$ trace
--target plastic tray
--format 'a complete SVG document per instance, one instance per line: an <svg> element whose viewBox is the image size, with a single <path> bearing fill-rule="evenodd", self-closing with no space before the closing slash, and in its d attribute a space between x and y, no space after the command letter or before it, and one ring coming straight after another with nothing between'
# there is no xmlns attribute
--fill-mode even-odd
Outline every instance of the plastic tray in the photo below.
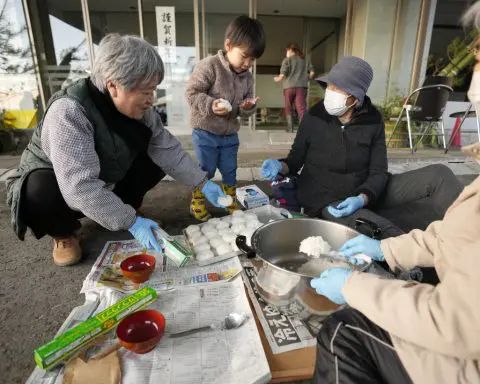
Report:
<svg viewBox="0 0 480 384"><path fill-rule="evenodd" d="M287 210L282 208L278 208L271 205L262 206L244 211L254 213L255 213L262 224L266 224L272 221L278 220L282 220L292 218L292 214ZM216 256L210 259L202 261L197 260L196 257L193 246L189 241L186 233L184 229L184 235L187 240L196 262L198 266L203 266L212 264L235 257L243 253L240 251L235 251L224 254L220 256ZM208 223L203 223L198 225L201 227Z"/></svg>

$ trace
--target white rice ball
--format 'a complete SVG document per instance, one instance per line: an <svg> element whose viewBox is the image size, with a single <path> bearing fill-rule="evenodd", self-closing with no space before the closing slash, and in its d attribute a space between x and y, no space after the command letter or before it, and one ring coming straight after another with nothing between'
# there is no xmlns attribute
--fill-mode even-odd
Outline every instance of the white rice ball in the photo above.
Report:
<svg viewBox="0 0 480 384"><path fill-rule="evenodd" d="M222 236L222 239L226 242L230 244L231 243L236 240L236 235L232 233L233 234L226 234Z"/></svg>
<svg viewBox="0 0 480 384"><path fill-rule="evenodd" d="M194 234L195 233L200 233L200 229L199 226L195 225L191 225L187 227L185 231L186 231L187 235L190 236Z"/></svg>
<svg viewBox="0 0 480 384"><path fill-rule="evenodd" d="M256 229L263 225L257 220L249 220L251 221L247 221L246 226L248 228Z"/></svg>
<svg viewBox="0 0 480 384"><path fill-rule="evenodd" d="M245 225L246 221L243 216L241 217L232 217L232 226L238 224Z"/></svg>
<svg viewBox="0 0 480 384"><path fill-rule="evenodd" d="M196 239L200 238L204 236L200 231L196 231L198 232L194 232L190 234L188 234L188 237L190 241L194 241Z"/></svg>
<svg viewBox="0 0 480 384"><path fill-rule="evenodd" d="M326 254L331 251L331 247L329 243L324 240L321 236L310 236L303 240L300 244L299 251L313 257L319 258L322 254Z"/></svg>
<svg viewBox="0 0 480 384"><path fill-rule="evenodd" d="M218 218L212 218L206 222L208 223L206 224L213 224L211 225L216 226L221 220Z"/></svg>
<svg viewBox="0 0 480 384"><path fill-rule="evenodd" d="M256 214L252 212L248 212L244 214L244 216L248 223L249 220L250 221L258 221L258 218Z"/></svg>
<svg viewBox="0 0 480 384"><path fill-rule="evenodd" d="M238 217L242 217L244 216L244 212L241 210L235 210L234 212L233 210L232 217L234 218Z"/></svg>
<svg viewBox="0 0 480 384"><path fill-rule="evenodd" d="M217 235L217 233L216 229L207 228L209 229L205 230L202 231L204 235L205 236L209 238L210 238L215 235Z"/></svg>
<svg viewBox="0 0 480 384"><path fill-rule="evenodd" d="M234 241L230 243L230 247L231 246L233 251L237 252L240 251L240 250L236 244L236 240L234 240Z"/></svg>
<svg viewBox="0 0 480 384"><path fill-rule="evenodd" d="M218 230L227 229L229 228L229 224L224 222L219 222L216 227L217 229Z"/></svg>
<svg viewBox="0 0 480 384"><path fill-rule="evenodd" d="M208 239L206 237L202 236L201 237L197 237L190 241L193 243L194 247L196 247L202 244L206 244L208 243Z"/></svg>
<svg viewBox="0 0 480 384"><path fill-rule="evenodd" d="M232 205L233 203L233 199L231 196L227 195L224 197L219 197L217 200L217 204L223 207L228 207Z"/></svg>
<svg viewBox="0 0 480 384"><path fill-rule="evenodd" d="M204 234L210 231L215 231L215 226L207 223L208 224L204 224L201 229L202 233L204 233Z"/></svg>
<svg viewBox="0 0 480 384"><path fill-rule="evenodd" d="M206 233L205 236L208 240L210 240L219 236L219 235L217 231L210 231Z"/></svg>
<svg viewBox="0 0 480 384"><path fill-rule="evenodd" d="M232 250L231 246L227 243L223 243L216 247L215 246L215 250L218 255L223 255L227 253L232 252Z"/></svg>
<svg viewBox="0 0 480 384"><path fill-rule="evenodd" d="M210 247L208 243L202 243L194 247L195 253L199 253L210 250Z"/></svg>
<svg viewBox="0 0 480 384"><path fill-rule="evenodd" d="M204 261L212 258L215 256L213 252L211 250L207 250L197 254L196 256L197 260L202 261Z"/></svg>
<svg viewBox="0 0 480 384"><path fill-rule="evenodd" d="M210 241L210 245L214 248L215 248L223 244L225 244L225 241L221 238L216 238L211 240Z"/></svg>
<svg viewBox="0 0 480 384"><path fill-rule="evenodd" d="M232 221L232 217L229 215L225 216L221 219L221 221L226 223L230 225Z"/></svg>
<svg viewBox="0 0 480 384"><path fill-rule="evenodd" d="M240 234L245 228L245 226L241 223L237 224L233 224L231 228L232 231L236 234Z"/></svg>

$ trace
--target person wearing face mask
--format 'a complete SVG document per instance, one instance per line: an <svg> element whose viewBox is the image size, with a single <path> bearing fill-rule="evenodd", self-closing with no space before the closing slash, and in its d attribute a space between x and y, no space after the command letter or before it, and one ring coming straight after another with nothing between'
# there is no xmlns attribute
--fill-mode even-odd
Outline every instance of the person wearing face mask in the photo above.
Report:
<svg viewBox="0 0 480 384"><path fill-rule="evenodd" d="M283 81L283 89L285 108L285 112L287 123L287 132L293 132L292 104L294 105L299 121L301 121L306 111L306 104L308 85L308 81L314 77L314 70L312 64L306 61L303 53L296 43L290 43L286 49L286 56L282 62L280 70L280 74L274 77L274 82L279 82Z"/></svg>
<svg viewBox="0 0 480 384"><path fill-rule="evenodd" d="M206 174L182 148L180 142L163 127L159 111L153 107L154 93L164 76L164 65L156 49L140 37L109 34L102 39L97 49L91 77L80 80L53 95L46 107L44 118L38 125L29 144L23 153L19 167L7 180L7 201L11 209L11 223L18 237L23 240L28 227L38 239L48 234L54 239L53 260L57 265L66 266L77 263L82 256L76 231L82 226L78 219L85 216L111 231L127 230L146 248L161 251L162 241L153 234L159 224L139 215L137 210L141 205L145 194L167 174L186 185L200 189L214 205L219 206L217 199L226 196L219 186L208 179Z"/></svg>
<svg viewBox="0 0 480 384"><path fill-rule="evenodd" d="M401 236L378 241L362 235L347 241L339 250L354 262L357 254L367 254L376 260L385 261L392 270L404 271L416 266L434 267L440 280L436 286L412 281L390 280L375 275L342 268L329 268L311 282L311 286L320 294L339 304L345 304L349 306L334 313L325 320L317 338L317 356L314 383L398 383L447 384L480 383L480 310L478 305L480 253L480 177L477 177L450 206L442 220L435 221L425 230L414 230ZM477 60L468 95L478 114L480 110L480 56L477 52ZM469 25L472 21L477 30L480 26L480 2L476 2L467 12L463 18ZM461 148L480 163L480 142Z"/></svg>
<svg viewBox="0 0 480 384"><path fill-rule="evenodd" d="M277 160L269 159L264 162L261 169L261 175L273 181L283 175L295 175L300 172L297 183L297 199L308 215L334 221L355 228L357 218L367 219L379 227L383 238L400 235L411 228L424 228L434 220L442 218L446 210L459 194L463 186L451 171L443 165L434 165L397 175L389 175L383 118L366 94L373 78L373 70L367 62L355 56L344 56L327 75L317 80L326 87L325 98L310 109L302 121L289 154L285 159ZM403 214L404 210L411 213L414 208L417 214Z"/></svg>
<svg viewBox="0 0 480 384"><path fill-rule="evenodd" d="M213 178L218 167L222 177L222 187L225 193L233 197L233 204L226 209L229 213L240 208L235 202L237 181L236 177L239 143L238 132L240 128L239 117L249 117L255 113L258 97L254 98L253 76L249 70L252 66L255 59L261 57L265 49L266 39L262 24L258 20L242 15L233 20L228 26L225 33L224 50L219 50L217 55L208 57L197 63L189 80L186 92L186 98L190 108L190 122L193 129L192 134L192 140L196 156L203 170L207 172L209 178ZM200 189L194 189L190 205L190 212L197 220L206 221L211 217L205 206L205 197Z"/></svg>

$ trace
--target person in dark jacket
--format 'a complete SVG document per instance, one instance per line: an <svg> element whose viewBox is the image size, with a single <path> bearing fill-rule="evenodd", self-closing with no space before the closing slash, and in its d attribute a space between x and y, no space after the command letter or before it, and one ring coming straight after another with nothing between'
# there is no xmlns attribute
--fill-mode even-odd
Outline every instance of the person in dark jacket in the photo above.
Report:
<svg viewBox="0 0 480 384"><path fill-rule="evenodd" d="M442 165L433 165L417 170L398 175L389 175L383 118L366 94L373 78L373 70L368 63L358 57L346 56L341 59L327 75L316 80L326 87L325 98L310 109L302 121L290 152L286 158L281 160L266 159L261 168L262 176L274 181L280 175L296 175L299 171L297 195L299 201L308 215L338 222L354 228L358 218L366 219L379 227L383 237L397 236L414 227L426 227L431 221L440 219L462 190L462 185L450 170ZM429 202L428 212L415 223L409 223L401 228L393 223L396 214L407 205Z"/></svg>

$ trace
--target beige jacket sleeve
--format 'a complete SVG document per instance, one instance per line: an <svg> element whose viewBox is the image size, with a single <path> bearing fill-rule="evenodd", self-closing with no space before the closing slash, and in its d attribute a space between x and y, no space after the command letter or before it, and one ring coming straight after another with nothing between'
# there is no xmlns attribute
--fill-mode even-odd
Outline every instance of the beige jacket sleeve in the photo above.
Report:
<svg viewBox="0 0 480 384"><path fill-rule="evenodd" d="M418 266L429 267L433 266L434 259L434 255L437 245L437 237L443 221L436 221L429 225L425 231L419 230L413 230L407 234L382 240L380 245L386 261L393 271L408 270Z"/></svg>
<svg viewBox="0 0 480 384"><path fill-rule="evenodd" d="M343 293L348 304L361 312L376 324L392 334L406 341L443 354L461 359L478 359L480 355L480 311L477 298L480 291L479 264L480 240L462 248L460 258L449 268L440 284L435 287L430 285L396 280L386 280L370 274L355 272L347 281L343 289Z"/></svg>

